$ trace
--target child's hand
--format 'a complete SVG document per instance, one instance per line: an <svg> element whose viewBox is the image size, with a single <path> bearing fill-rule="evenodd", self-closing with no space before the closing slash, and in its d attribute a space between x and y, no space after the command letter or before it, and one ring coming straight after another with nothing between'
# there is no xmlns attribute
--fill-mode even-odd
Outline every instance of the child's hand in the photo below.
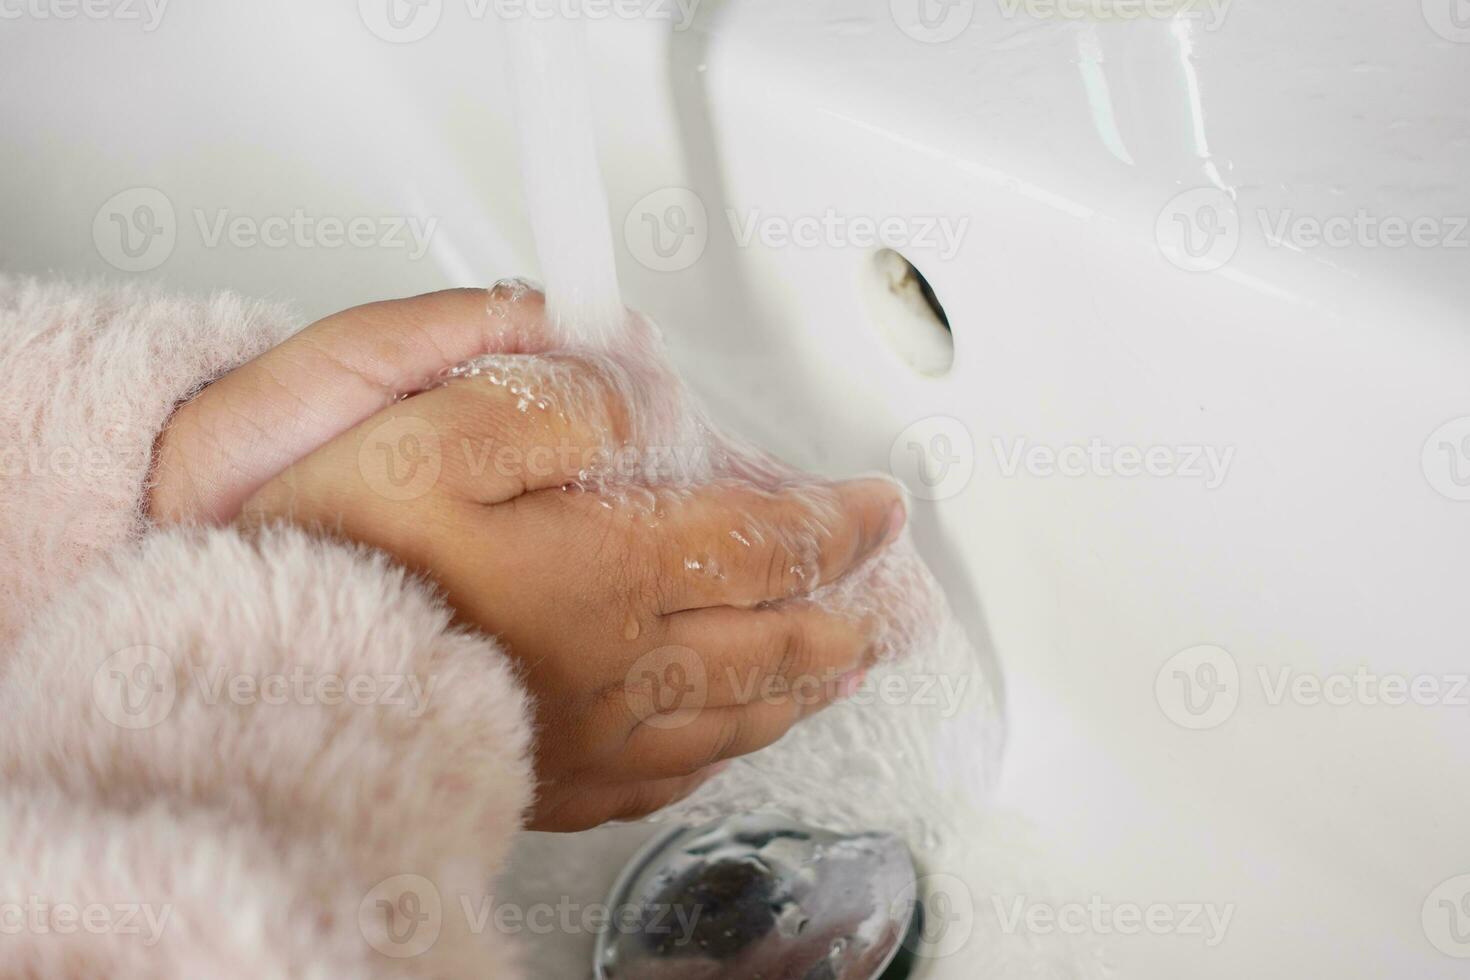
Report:
<svg viewBox="0 0 1470 980"><path fill-rule="evenodd" d="M660 495L643 506L564 488L603 444L621 445L626 408L590 368L562 358L557 370L582 396L554 411L527 410L513 387L464 378L392 406L311 454L253 494L240 517L246 525L284 518L383 549L439 583L462 620L500 637L520 665L537 704L536 764L541 787L532 822L534 830L575 830L650 813L694 791L717 763L770 745L803 717L843 692L844 680L865 667L871 627L801 601L769 605L838 578L895 538L905 518L899 492L885 480L863 480L774 494L731 483Z"/></svg>
<svg viewBox="0 0 1470 980"><path fill-rule="evenodd" d="M547 348L541 294L501 285L492 290L458 289L360 306L322 319L217 381L178 408L159 441L148 507L150 516L161 525L189 521L216 524L231 522L248 496L288 466L379 411L399 396L415 393L444 370L486 353L526 353Z"/></svg>

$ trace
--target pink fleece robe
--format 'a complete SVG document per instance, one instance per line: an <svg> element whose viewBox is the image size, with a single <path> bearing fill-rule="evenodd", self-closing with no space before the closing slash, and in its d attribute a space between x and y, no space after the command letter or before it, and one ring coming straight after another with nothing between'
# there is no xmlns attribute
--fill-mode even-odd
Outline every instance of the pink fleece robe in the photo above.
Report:
<svg viewBox="0 0 1470 980"><path fill-rule="evenodd" d="M285 529L246 538L231 529L156 530L142 510L154 442L174 407L203 385L284 338L292 328L282 311L224 295L203 302L165 296L139 287L77 287L0 277L0 840L0 977L519 977L515 946L466 911L488 907L491 882L532 798L530 711L510 662L492 639L458 629L437 594L379 555Z"/></svg>

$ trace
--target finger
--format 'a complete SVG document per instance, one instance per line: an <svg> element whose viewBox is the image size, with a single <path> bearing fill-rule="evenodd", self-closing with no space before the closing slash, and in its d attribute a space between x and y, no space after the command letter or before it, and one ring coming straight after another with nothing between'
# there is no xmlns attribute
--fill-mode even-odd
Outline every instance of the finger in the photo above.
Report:
<svg viewBox="0 0 1470 980"><path fill-rule="evenodd" d="M700 652L708 690L704 703L714 707L736 706L798 687L831 686L835 680L869 665L874 629L872 621L836 613L807 602L751 611L722 606L686 611L665 618L662 640L675 647Z"/></svg>
<svg viewBox="0 0 1470 980"><path fill-rule="evenodd" d="M630 710L638 723L614 770L629 778L664 778L688 773L719 760L754 751L778 737L788 726L849 694L870 665L872 625L807 606L789 610L741 611L727 608L692 611L667 619L666 644L640 658L627 673L625 686L605 709L625 717ZM756 714L746 717L738 713L751 708Z"/></svg>
<svg viewBox="0 0 1470 980"><path fill-rule="evenodd" d="M670 778L634 783L620 790L623 799L608 820L613 821L627 821L639 819L659 811L690 796L702 786L723 771L724 767L711 766L701 771Z"/></svg>
<svg viewBox="0 0 1470 980"><path fill-rule="evenodd" d="M722 765L665 779L643 780L570 788L563 792L553 790L539 798L533 807L528 829L539 832L568 833L590 829L612 821L627 821L639 819L684 799L727 767Z"/></svg>
<svg viewBox="0 0 1470 980"><path fill-rule="evenodd" d="M836 580L896 538L905 524L906 513L899 488L889 480L875 478L799 487L772 492L740 484L713 487L669 505L668 532L658 546L665 550L656 564L665 580L659 587L664 613L724 605L742 607L805 594Z"/></svg>
<svg viewBox="0 0 1470 980"><path fill-rule="evenodd" d="M650 779L674 778L756 752L776 743L799 722L838 700L838 694L814 691L761 698L744 706L707 709L690 715L685 726L674 731L641 726L630 737L625 755L628 774ZM835 692L839 687L829 682L825 687Z"/></svg>
<svg viewBox="0 0 1470 980"><path fill-rule="evenodd" d="M367 419L400 396L420 390L444 370L489 352L525 353L545 350L554 342L545 323L543 296L516 284L501 284L490 290L457 289L358 307L323 319L217 381L179 410L160 444L159 474L186 476L160 482L187 487L188 492L150 501L154 518L163 522L193 520L220 524L233 518L246 498L288 466Z"/></svg>

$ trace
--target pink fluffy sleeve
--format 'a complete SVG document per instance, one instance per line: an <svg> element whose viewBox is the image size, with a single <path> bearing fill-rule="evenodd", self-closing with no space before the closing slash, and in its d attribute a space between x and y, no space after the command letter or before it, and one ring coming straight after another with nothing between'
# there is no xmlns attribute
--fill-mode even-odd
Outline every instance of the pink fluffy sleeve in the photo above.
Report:
<svg viewBox="0 0 1470 980"><path fill-rule="evenodd" d="M490 884L533 796L530 710L511 663L489 638L457 629L436 593L380 555L282 528L244 537L234 529L146 531L139 510L152 439L177 400L279 334L273 315L231 299L194 304L142 294L11 283L0 287L0 371L6 384L0 445L54 461L3 476L4 636L0 638L0 977L519 977L514 942L483 928ZM54 463L56 452L102 445L86 477Z"/></svg>
<svg viewBox="0 0 1470 980"><path fill-rule="evenodd" d="M177 405L208 383L284 339L293 330L290 316L283 308L247 301L228 293L201 300L173 296L138 285L82 285L0 277L0 556L0 651L34 611L98 557L120 543L136 538L144 529L143 502L156 438Z"/></svg>

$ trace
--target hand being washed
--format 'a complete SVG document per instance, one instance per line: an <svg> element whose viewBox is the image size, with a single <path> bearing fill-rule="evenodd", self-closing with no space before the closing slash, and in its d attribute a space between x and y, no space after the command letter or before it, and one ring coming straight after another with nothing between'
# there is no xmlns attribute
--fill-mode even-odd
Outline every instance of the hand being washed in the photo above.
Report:
<svg viewBox="0 0 1470 980"><path fill-rule="evenodd" d="M546 349L552 343L545 329L543 297L504 283L491 290L458 289L355 307L320 320L204 389L178 408L160 439L149 502L150 517L162 524L195 521L211 524L229 523L250 494L285 468L383 408L397 397L415 392L442 371L486 353L528 353Z"/></svg>
<svg viewBox="0 0 1470 980"><path fill-rule="evenodd" d="M802 717L843 693L845 682L865 667L871 626L805 602L770 604L834 580L894 539L904 522L899 493L885 480L863 480L774 493L735 483L705 485L635 503L565 488L600 447L623 445L628 408L594 369L572 358L541 358L578 397L560 399L555 410L528 409L514 387L466 377L392 405L317 449L254 492L245 503L240 522L291 521L383 549L440 584L461 620L499 637L523 669L537 712L536 766L540 787L531 827L544 830L575 830L650 813L692 792L720 762L771 744ZM541 307L534 297L527 306L514 303L507 320L532 337ZM269 375L236 380L239 391L270 391Z"/></svg>

